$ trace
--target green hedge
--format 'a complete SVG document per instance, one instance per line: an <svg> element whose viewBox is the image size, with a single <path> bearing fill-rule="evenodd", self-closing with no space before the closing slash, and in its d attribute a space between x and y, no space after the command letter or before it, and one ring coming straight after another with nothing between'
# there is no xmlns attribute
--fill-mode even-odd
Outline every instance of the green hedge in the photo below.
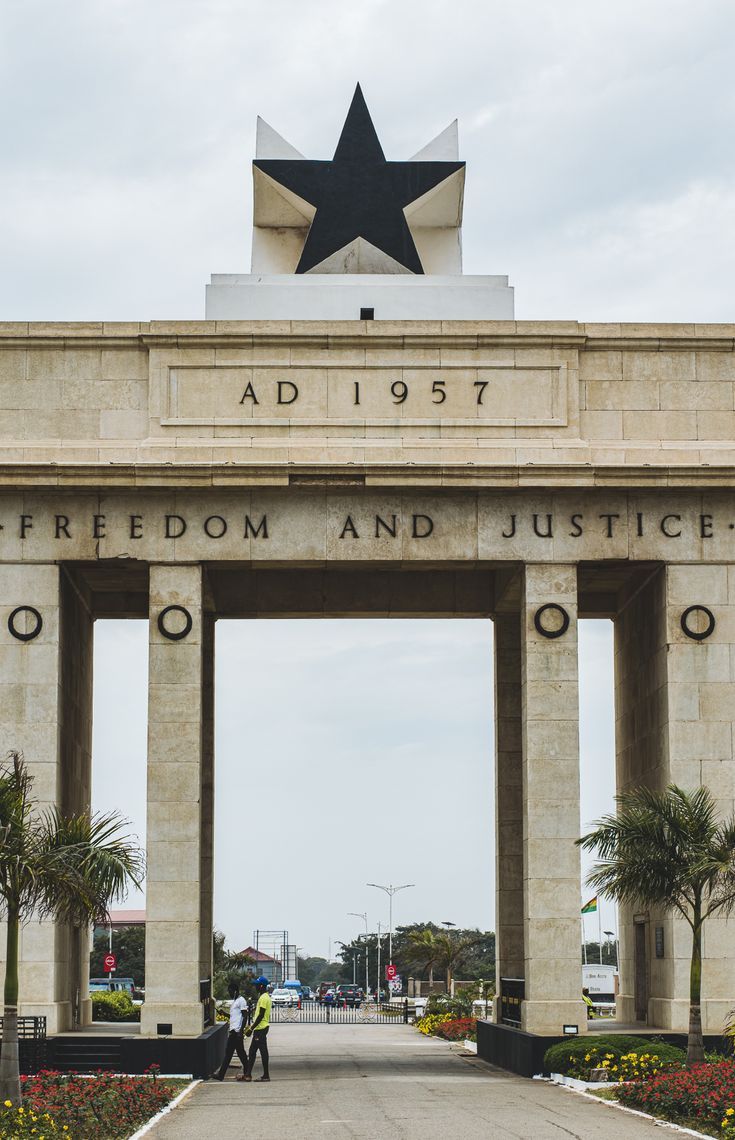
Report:
<svg viewBox="0 0 735 1140"><path fill-rule="evenodd" d="M126 1022L135 1022L140 1021L140 1006L136 1006L127 992L123 991L110 992L100 991L91 994L93 1017L93 1021Z"/></svg>
<svg viewBox="0 0 735 1140"><path fill-rule="evenodd" d="M681 1048L648 1038L614 1034L595 1034L566 1039L550 1047L546 1052L544 1058L544 1068L546 1072L567 1073L577 1063L583 1062L587 1053L596 1048L600 1057L612 1052L617 1062L621 1055L633 1052L655 1053L663 1063L684 1062L687 1054Z"/></svg>

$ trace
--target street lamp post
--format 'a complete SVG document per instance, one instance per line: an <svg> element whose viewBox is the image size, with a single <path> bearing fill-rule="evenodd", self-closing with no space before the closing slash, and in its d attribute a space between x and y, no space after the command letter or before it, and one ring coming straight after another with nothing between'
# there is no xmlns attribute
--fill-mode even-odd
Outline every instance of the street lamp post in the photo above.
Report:
<svg viewBox="0 0 735 1140"><path fill-rule="evenodd" d="M365 995L366 999L369 989L369 959L368 936L368 921L367 912L362 913L356 912L347 912L351 916L358 917L364 921L365 925Z"/></svg>
<svg viewBox="0 0 735 1140"><path fill-rule="evenodd" d="M608 939L615 939L615 931L609 931L605 930L603 932ZM616 956L616 960L615 965L618 969L617 952L617 943L615 947Z"/></svg>
<svg viewBox="0 0 735 1140"><path fill-rule="evenodd" d="M401 890L416 886L413 884L405 884L397 886L368 883L367 885L384 891L389 897L389 965L393 965L392 952L392 936L393 930L392 909L393 895Z"/></svg>

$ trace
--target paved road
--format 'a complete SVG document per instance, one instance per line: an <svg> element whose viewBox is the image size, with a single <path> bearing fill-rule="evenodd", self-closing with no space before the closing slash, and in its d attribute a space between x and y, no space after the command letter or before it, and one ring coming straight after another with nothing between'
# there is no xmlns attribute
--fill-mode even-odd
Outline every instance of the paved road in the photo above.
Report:
<svg viewBox="0 0 735 1140"><path fill-rule="evenodd" d="M380 1026L274 1025L269 1036L272 1083L236 1083L234 1066L224 1083L211 1081L201 1085L149 1133L151 1140L345 1140L476 1140L483 1137L543 1140L663 1140L668 1132L636 1117L580 1097L545 1082L525 1080L493 1068L435 1039L420 1036L411 1026Z"/></svg>

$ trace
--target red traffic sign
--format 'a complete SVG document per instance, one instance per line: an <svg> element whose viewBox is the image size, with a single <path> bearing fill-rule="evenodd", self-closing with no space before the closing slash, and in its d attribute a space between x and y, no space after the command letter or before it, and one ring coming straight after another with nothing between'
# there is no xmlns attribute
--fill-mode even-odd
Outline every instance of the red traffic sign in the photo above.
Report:
<svg viewBox="0 0 735 1140"><path fill-rule="evenodd" d="M390 964L386 966L385 971L386 980L391 981L395 979L397 975L397 968L394 964Z"/></svg>
<svg viewBox="0 0 735 1140"><path fill-rule="evenodd" d="M104 967L106 971L110 972L116 970L116 956L112 953L108 953L104 959Z"/></svg>

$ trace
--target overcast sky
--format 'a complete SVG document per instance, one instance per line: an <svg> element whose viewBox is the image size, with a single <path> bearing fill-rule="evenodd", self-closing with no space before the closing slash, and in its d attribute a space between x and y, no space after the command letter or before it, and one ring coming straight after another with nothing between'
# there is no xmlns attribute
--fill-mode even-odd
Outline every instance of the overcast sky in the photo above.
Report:
<svg viewBox="0 0 735 1140"><path fill-rule="evenodd" d="M251 165L258 112L308 157L331 157L357 79L361 82L388 158L406 158L458 116L461 156L468 162L464 228L465 272L509 274L519 319L732 321L735 214L732 57L735 7L729 0L512 0L378 0L248 3L235 0L5 0L0 31L0 320L201 318L208 274L249 269ZM382 898L363 885L369 879L418 884L397 899L396 920L444 919L483 926L492 923L491 772L491 628L484 622L343 623L221 623L219 628L217 918L232 945L248 941L253 927L282 926L311 953L327 953L328 940L358 932L345 912L368 908L371 926L388 916ZM99 807L117 803L143 827L145 728L145 627L123 623L98 627L94 797ZM612 747L609 626L582 631L584 820L609 806ZM266 789L269 815L253 813L255 791Z"/></svg>

